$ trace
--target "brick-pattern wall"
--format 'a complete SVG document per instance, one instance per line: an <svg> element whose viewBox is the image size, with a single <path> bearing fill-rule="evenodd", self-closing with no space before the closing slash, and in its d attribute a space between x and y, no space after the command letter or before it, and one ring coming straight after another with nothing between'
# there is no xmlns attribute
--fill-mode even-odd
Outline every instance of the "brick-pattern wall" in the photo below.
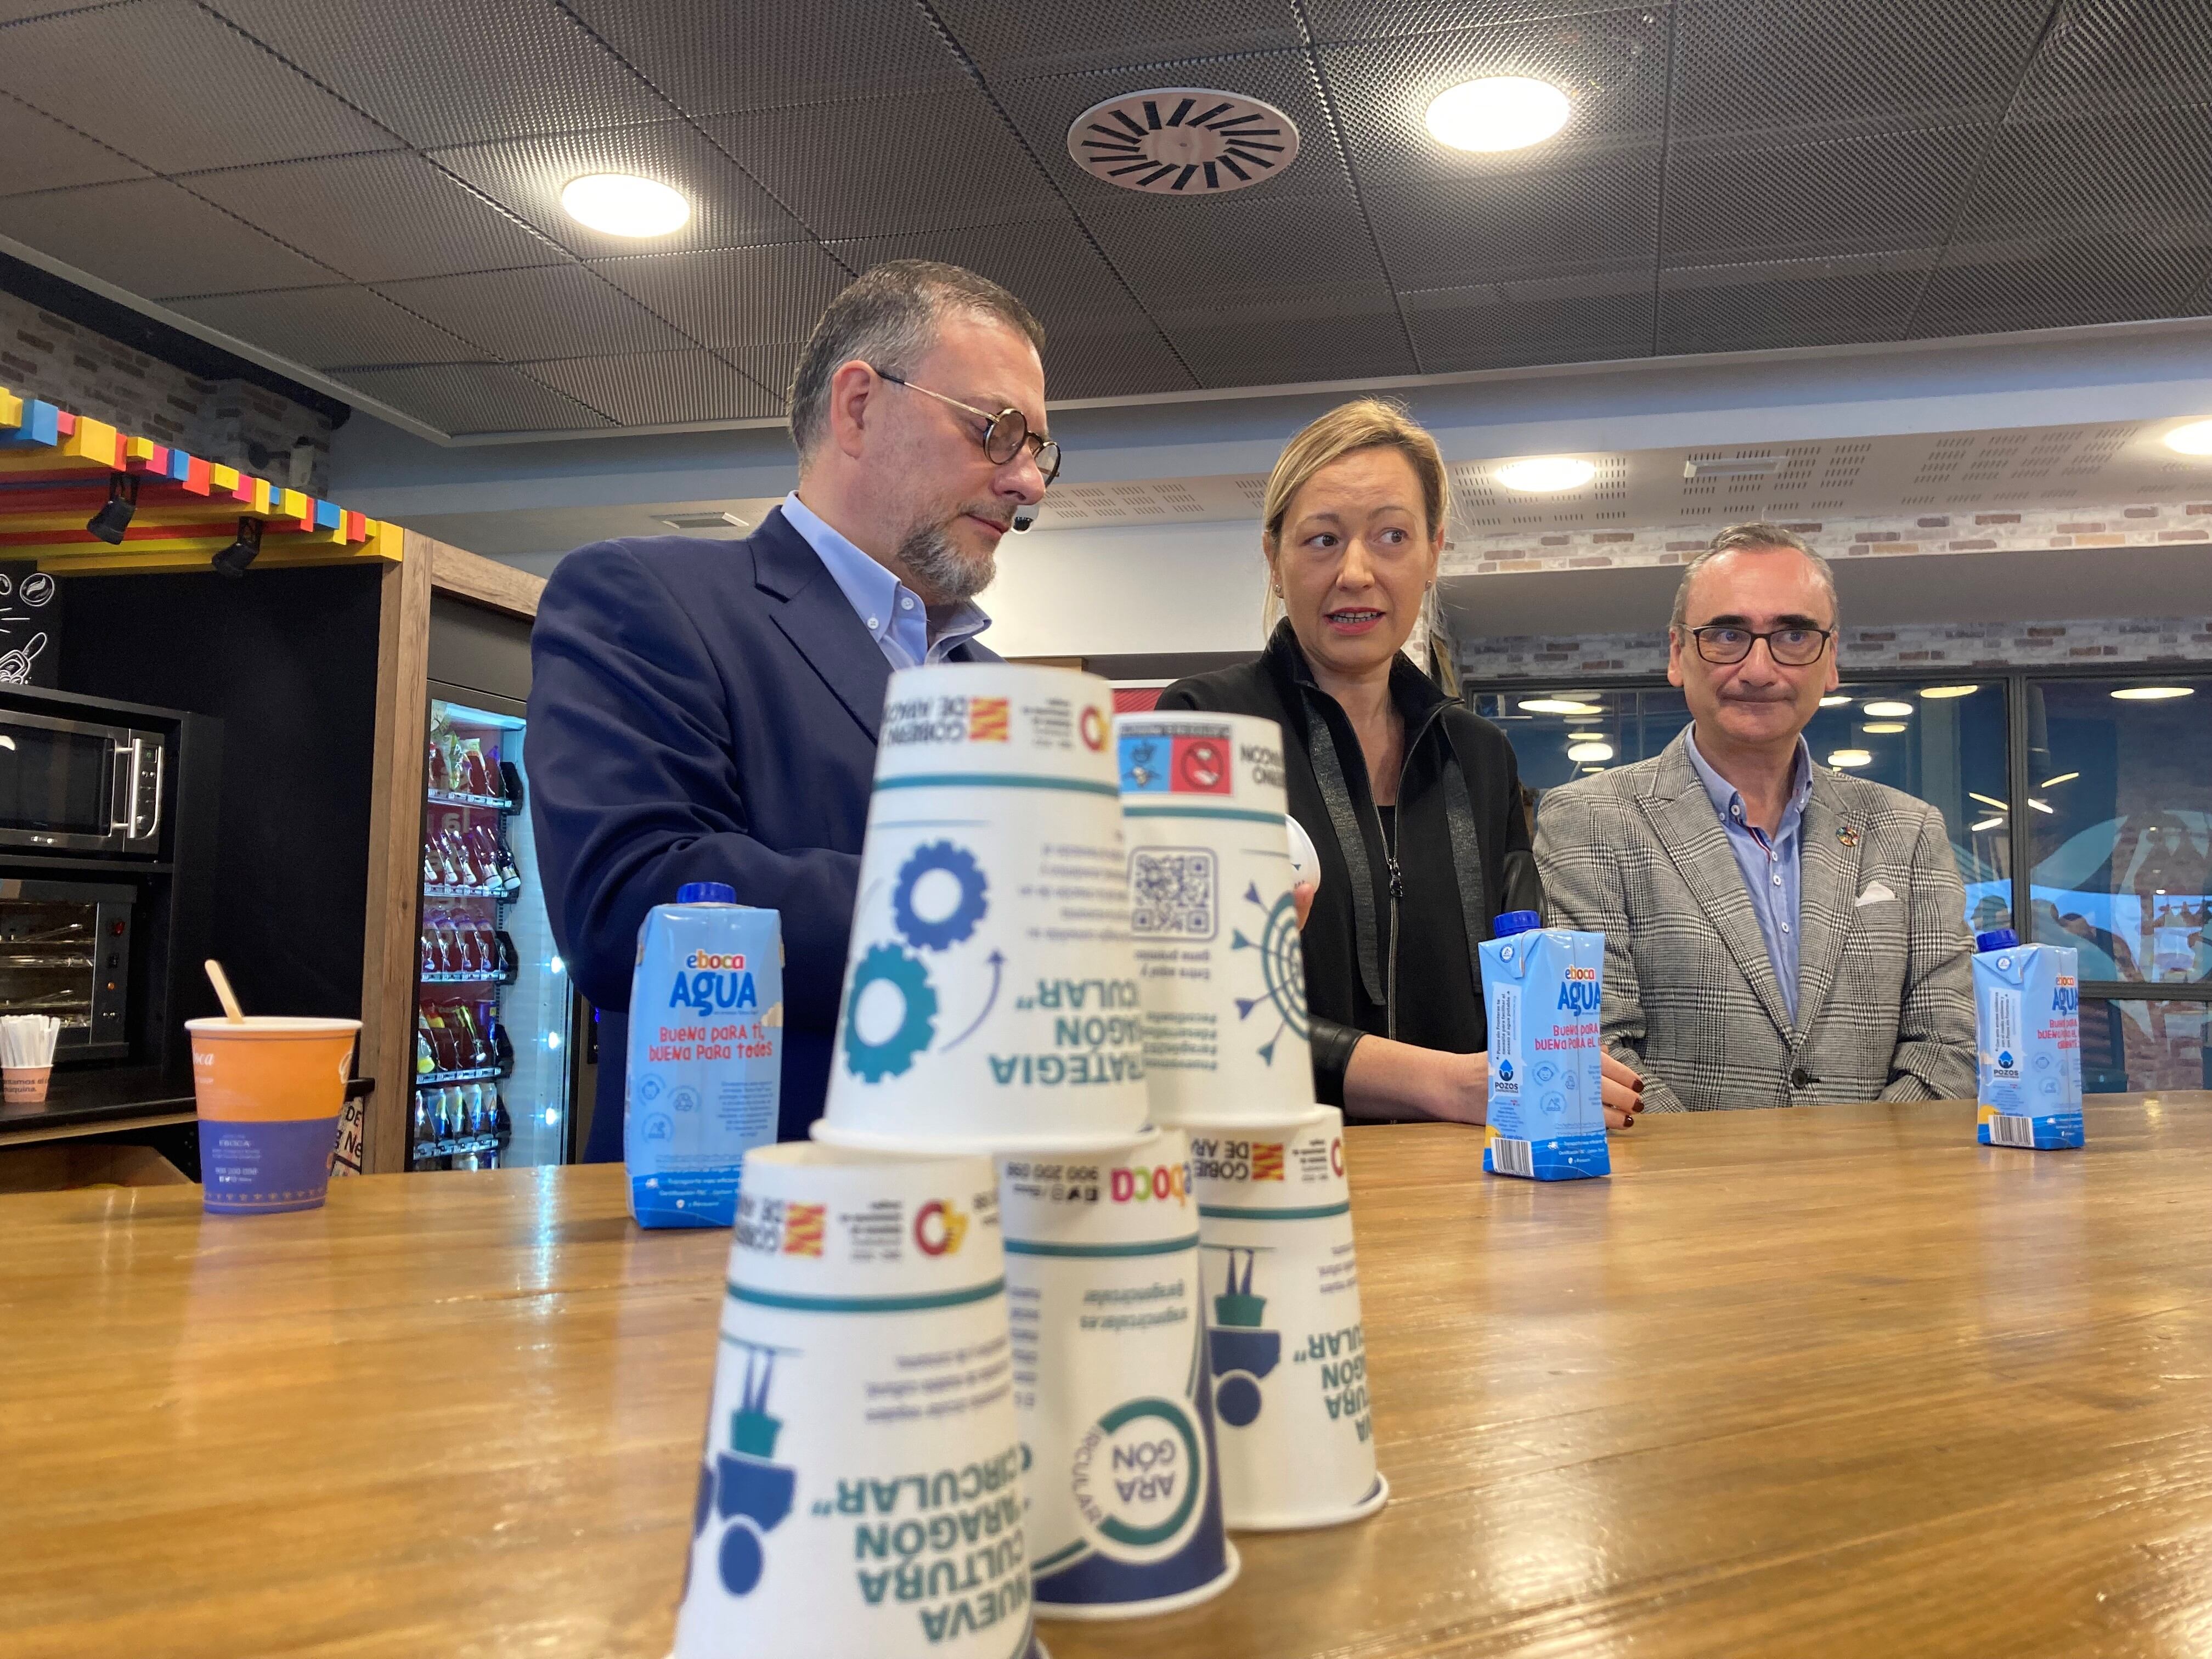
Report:
<svg viewBox="0 0 2212 1659"><path fill-rule="evenodd" d="M326 489L331 426L326 416L257 385L237 380L207 380L50 313L14 295L0 292L0 385L201 457L320 495ZM309 440L311 461L304 479L293 477L293 448L301 436Z"/></svg>
<svg viewBox="0 0 2212 1659"><path fill-rule="evenodd" d="M1821 554L1835 561L1943 554L2212 542L2212 471L2197 495L2165 502L1908 515L1786 522L1785 526ZM1455 535L1443 562L1446 574L1480 574L1681 564L1703 550L1724 524L1717 520L1710 525L1680 524L1662 527Z"/></svg>
<svg viewBox="0 0 2212 1659"><path fill-rule="evenodd" d="M1888 672L1912 678L1944 667L2033 668L2040 665L2212 663L2212 618L2114 619L2013 623L1918 624L1844 630L1838 653L1846 678ZM1571 637L1505 637L1459 641L1457 659L1463 683L1664 673L1668 653L1664 629L1644 632Z"/></svg>

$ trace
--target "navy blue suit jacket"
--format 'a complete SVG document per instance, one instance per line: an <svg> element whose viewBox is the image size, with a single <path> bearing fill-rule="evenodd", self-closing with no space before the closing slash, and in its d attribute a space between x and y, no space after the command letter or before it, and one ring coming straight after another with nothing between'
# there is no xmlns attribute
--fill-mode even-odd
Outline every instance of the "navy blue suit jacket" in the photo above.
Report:
<svg viewBox="0 0 2212 1659"><path fill-rule="evenodd" d="M814 550L776 510L752 536L737 543L674 537L621 539L587 545L564 557L548 582L535 623L526 750L532 823L554 935L581 992L601 1010L599 1090L586 1162L621 1158L626 1017L640 927L648 911L691 880L727 882L744 904L779 910L785 950L786 1037L778 1133L799 1139L823 1109L889 663ZM995 654L969 641L951 653L954 660L996 661Z"/></svg>

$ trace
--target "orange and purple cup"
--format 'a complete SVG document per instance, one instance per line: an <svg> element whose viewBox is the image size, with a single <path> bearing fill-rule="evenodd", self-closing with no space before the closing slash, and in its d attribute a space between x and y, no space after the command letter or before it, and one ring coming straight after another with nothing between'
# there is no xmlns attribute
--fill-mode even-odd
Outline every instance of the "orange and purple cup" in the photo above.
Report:
<svg viewBox="0 0 2212 1659"><path fill-rule="evenodd" d="M240 1022L215 1017L185 1022L191 1038L205 1210L218 1213L267 1213L319 1207L326 1199L330 1165L360 1021L348 1019L252 1016Z"/></svg>

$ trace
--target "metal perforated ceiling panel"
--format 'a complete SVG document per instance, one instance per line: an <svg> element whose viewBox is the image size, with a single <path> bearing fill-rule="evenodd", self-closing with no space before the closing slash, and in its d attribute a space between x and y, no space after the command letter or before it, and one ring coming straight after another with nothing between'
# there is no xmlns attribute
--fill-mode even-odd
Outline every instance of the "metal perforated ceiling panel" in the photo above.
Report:
<svg viewBox="0 0 2212 1659"><path fill-rule="evenodd" d="M812 318L844 281L887 257L946 258L1006 282L1046 322L1055 398L1113 397L1709 351L1841 344L2205 313L2212 307L2212 34L2203 0L1198 0L1172 8L1065 0L832 0L743 7L714 0L0 0L0 238L145 298L441 433L581 430L772 417ZM1298 128L1298 155L1278 177L1213 200L1138 195L1085 173L1068 156L1069 124L1102 100L1160 87L1220 88L1279 107ZM1470 155L1435 143L1422 118L1436 93L1485 74L1536 76L1568 93L1573 112L1556 137L1522 151ZM558 203L569 179L608 170L661 179L693 204L684 228L646 244L585 229Z"/></svg>

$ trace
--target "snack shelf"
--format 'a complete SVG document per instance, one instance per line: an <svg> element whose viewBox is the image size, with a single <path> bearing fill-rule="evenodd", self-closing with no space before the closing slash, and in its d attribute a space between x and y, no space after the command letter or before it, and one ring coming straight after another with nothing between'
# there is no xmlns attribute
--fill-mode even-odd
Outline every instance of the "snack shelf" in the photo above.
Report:
<svg viewBox="0 0 2212 1659"><path fill-rule="evenodd" d="M427 799L430 804L485 808L507 813L516 811L514 803L507 798L480 795L433 788L427 790Z"/></svg>
<svg viewBox="0 0 2212 1659"><path fill-rule="evenodd" d="M420 982L426 984L496 984L508 982L504 975L497 971L468 971L465 972L421 972L418 976Z"/></svg>
<svg viewBox="0 0 2212 1659"><path fill-rule="evenodd" d="M416 1141L413 1146L414 1155L419 1158L465 1155L497 1150L501 1139L495 1134L483 1134L447 1140Z"/></svg>
<svg viewBox="0 0 2212 1659"><path fill-rule="evenodd" d="M455 885L439 884L423 884L421 891L424 897L454 898L471 897L490 898L503 903L513 902L514 898L504 887Z"/></svg>
<svg viewBox="0 0 2212 1659"><path fill-rule="evenodd" d="M501 1076L501 1067L495 1066L426 1073L418 1073L414 1080L414 1086L417 1089L470 1081L495 1079Z"/></svg>

